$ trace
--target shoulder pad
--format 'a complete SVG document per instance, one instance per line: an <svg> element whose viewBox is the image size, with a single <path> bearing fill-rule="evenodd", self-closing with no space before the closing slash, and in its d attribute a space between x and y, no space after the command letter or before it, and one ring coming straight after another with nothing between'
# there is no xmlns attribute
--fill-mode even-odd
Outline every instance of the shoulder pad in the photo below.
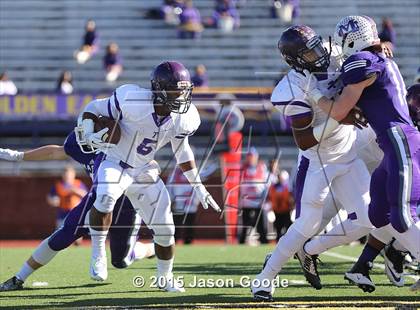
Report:
<svg viewBox="0 0 420 310"><path fill-rule="evenodd" d="M194 104L191 104L188 110L185 114L179 114L176 116L175 123L177 138L180 138L188 136L193 135L200 125L201 123L199 112ZM173 112L172 115L174 114Z"/></svg>
<svg viewBox="0 0 420 310"><path fill-rule="evenodd" d="M304 92L296 85L294 83L295 76L297 73L292 69L288 74L284 76L274 89L271 97L271 101L273 105L277 105L281 103L286 103L294 101L306 101Z"/></svg>
<svg viewBox="0 0 420 310"><path fill-rule="evenodd" d="M117 88L113 94L113 100L116 100L120 107L123 115L123 118L127 118L131 120L136 121L143 119L153 113L152 93L149 89L145 89L133 84L127 84L121 86Z"/></svg>

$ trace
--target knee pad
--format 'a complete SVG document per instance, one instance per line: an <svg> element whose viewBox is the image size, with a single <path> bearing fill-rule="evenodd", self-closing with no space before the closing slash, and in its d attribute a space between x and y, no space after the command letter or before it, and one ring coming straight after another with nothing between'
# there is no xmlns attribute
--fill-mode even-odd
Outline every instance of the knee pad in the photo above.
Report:
<svg viewBox="0 0 420 310"><path fill-rule="evenodd" d="M174 244L175 242L174 234L175 230L174 225L173 227L172 225L173 229L169 229L165 231L164 233L165 229L159 230L159 232L157 234L154 228L154 230L155 234L153 238L154 242L155 243L163 247L168 247Z"/></svg>
<svg viewBox="0 0 420 310"><path fill-rule="evenodd" d="M310 238L318 232L322 219L322 208L313 206L302 206L300 217L296 220L294 224L294 228L301 234L308 238Z"/></svg>
<svg viewBox="0 0 420 310"><path fill-rule="evenodd" d="M101 195L98 195L94 203L94 207L99 211L103 213L110 213L113 211L116 201L116 199L109 195L105 194Z"/></svg>

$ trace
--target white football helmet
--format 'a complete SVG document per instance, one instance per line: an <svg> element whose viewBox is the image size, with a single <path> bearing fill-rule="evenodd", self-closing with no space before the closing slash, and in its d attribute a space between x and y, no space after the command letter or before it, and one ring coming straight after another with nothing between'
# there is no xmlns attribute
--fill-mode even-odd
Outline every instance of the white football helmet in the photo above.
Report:
<svg viewBox="0 0 420 310"><path fill-rule="evenodd" d="M348 58L349 56L366 48L380 43L376 26L376 24L373 19L367 16L346 16L337 24L334 36L334 40L336 44L342 48L343 55L344 59Z"/></svg>

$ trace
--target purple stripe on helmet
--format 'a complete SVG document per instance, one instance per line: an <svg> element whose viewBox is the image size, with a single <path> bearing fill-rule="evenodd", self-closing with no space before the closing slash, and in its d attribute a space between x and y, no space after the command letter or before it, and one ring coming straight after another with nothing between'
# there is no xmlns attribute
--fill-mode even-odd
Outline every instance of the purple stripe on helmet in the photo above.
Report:
<svg viewBox="0 0 420 310"><path fill-rule="evenodd" d="M304 185L310 160L302 155L299 165L296 177L295 190L296 212L296 219L300 216L301 210L301 200L303 192Z"/></svg>

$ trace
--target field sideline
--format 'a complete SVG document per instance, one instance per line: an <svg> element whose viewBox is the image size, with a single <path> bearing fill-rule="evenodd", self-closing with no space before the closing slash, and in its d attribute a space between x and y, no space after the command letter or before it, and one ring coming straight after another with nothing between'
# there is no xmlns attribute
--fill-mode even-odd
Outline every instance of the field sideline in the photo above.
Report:
<svg viewBox="0 0 420 310"><path fill-rule="evenodd" d="M259 272L266 253L270 252L271 246L250 247L246 246L196 245L192 246L178 246L176 251L175 276L184 276L187 292L183 294L174 294L166 293L150 287L151 277L155 275L155 263L153 259L136 262L127 269L121 270L110 267L109 280L103 283L92 282L88 276L88 268L90 249L86 247L73 247L58 255L52 263L29 278L24 291L0 293L0 308L4 309L58 307L82 307L107 306L161 308L172 306L191 308L266 308L335 307L339 308L366 307L394 307L401 304L413 309L420 306L419 295L409 291L408 286L415 281L408 277L406 286L400 289L390 285L382 269L376 267L372 272L372 277L378 287L373 294L365 293L344 281L343 274L352 264L345 257L355 257L361 252L361 247L339 247L330 252L336 254L320 256L323 262L320 268L324 288L318 292L305 283L296 259L289 262L281 274L281 279L288 279L290 285L286 288L279 288L274 295L276 302L271 304L252 304L250 289L241 286L240 279L252 278ZM15 273L25 259L30 255L32 248L0 248L0 281L4 281ZM228 286L231 279L235 287L207 288L190 288L194 283L194 275L204 281L222 279ZM135 276L142 276L145 280L145 286L139 289L132 284Z"/></svg>

